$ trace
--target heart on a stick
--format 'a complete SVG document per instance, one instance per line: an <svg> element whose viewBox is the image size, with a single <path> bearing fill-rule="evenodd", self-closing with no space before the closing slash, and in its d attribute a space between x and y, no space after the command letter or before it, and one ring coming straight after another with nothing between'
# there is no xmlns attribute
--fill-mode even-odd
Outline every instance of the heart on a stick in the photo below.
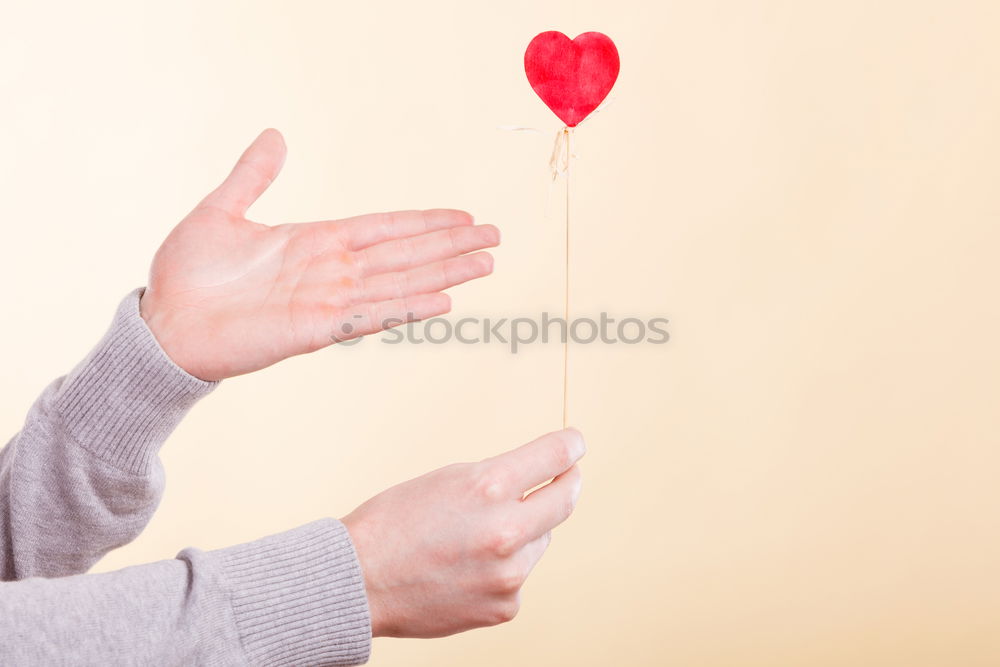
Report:
<svg viewBox="0 0 1000 667"><path fill-rule="evenodd" d="M584 120L606 97L611 90L618 76L620 65L618 51L610 38L600 32L585 32L571 40L563 33L556 31L549 31L538 34L529 44L524 56L525 73L533 89L547 106L569 127L574 127Z"/></svg>

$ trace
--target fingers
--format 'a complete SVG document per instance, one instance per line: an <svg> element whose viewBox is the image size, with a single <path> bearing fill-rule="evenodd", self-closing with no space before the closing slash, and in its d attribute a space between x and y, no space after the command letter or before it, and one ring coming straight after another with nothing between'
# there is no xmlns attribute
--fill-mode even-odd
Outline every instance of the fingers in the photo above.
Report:
<svg viewBox="0 0 1000 667"><path fill-rule="evenodd" d="M345 246L351 250L360 250L381 242L409 237L429 232L461 226L470 226L474 223L472 216L464 211L449 209L431 209L422 211L414 210L383 213L359 216L335 222L337 231L346 235Z"/></svg>
<svg viewBox="0 0 1000 667"><path fill-rule="evenodd" d="M484 460L485 464L496 469L497 476L500 480L506 494L510 497L520 499L526 491L566 471L584 455L586 447L581 433L575 429L571 428L550 433L509 452Z"/></svg>
<svg viewBox="0 0 1000 667"><path fill-rule="evenodd" d="M409 237L382 242L358 251L357 255L364 275L374 275L382 273L402 271L410 268L498 245L500 240L499 230L490 224L477 226L459 226Z"/></svg>
<svg viewBox="0 0 1000 667"><path fill-rule="evenodd" d="M354 306L342 312L335 323L335 330L332 335L335 342L348 340L373 333L409 322L428 318L448 313L451 307L450 296L441 293L421 294L385 301Z"/></svg>
<svg viewBox="0 0 1000 667"><path fill-rule="evenodd" d="M418 294L424 294L441 291L450 287L491 274L493 267L493 257L485 251L439 261L406 271L380 274L362 281L360 293L365 301L383 301Z"/></svg>
<svg viewBox="0 0 1000 667"><path fill-rule="evenodd" d="M572 467L555 477L553 481L528 495L521 503L521 507L527 527L526 536L529 540L537 539L569 518L575 507L581 488L582 476L578 465Z"/></svg>
<svg viewBox="0 0 1000 667"><path fill-rule="evenodd" d="M242 217L246 211L268 187L278 175L285 160L286 148L282 135L276 129L268 129L263 131L245 151L225 181L202 201L202 205L209 205L225 210L233 215Z"/></svg>
<svg viewBox="0 0 1000 667"><path fill-rule="evenodd" d="M540 536L535 538L529 542L517 553L516 558L519 561L518 570L523 573L523 577L526 579L542 557L551 543L552 535L551 531L546 531Z"/></svg>

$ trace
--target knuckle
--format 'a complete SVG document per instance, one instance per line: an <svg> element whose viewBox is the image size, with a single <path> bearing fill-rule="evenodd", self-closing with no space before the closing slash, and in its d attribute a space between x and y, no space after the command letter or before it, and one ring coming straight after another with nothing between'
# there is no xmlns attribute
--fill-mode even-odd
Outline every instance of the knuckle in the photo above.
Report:
<svg viewBox="0 0 1000 667"><path fill-rule="evenodd" d="M574 445L571 439L565 436L558 438L558 444L554 448L552 454L556 467L560 470L566 470L574 463Z"/></svg>
<svg viewBox="0 0 1000 667"><path fill-rule="evenodd" d="M490 533L487 542L486 547L488 551L496 556L503 558L507 557L513 554L519 546L522 536L522 530L517 524L504 524Z"/></svg>
<svg viewBox="0 0 1000 667"><path fill-rule="evenodd" d="M370 273L371 266L372 264L370 251L366 248L355 252L353 255L353 261L361 274L366 274Z"/></svg>
<svg viewBox="0 0 1000 667"><path fill-rule="evenodd" d="M573 498L567 498L563 503L561 510L561 519L564 520L568 519L573 513L575 509L576 504Z"/></svg>
<svg viewBox="0 0 1000 667"><path fill-rule="evenodd" d="M397 263L398 265L407 266L411 265L416 254L416 248L413 241L409 238L403 238L394 242L394 249L399 260Z"/></svg>
<svg viewBox="0 0 1000 667"><path fill-rule="evenodd" d="M560 445L551 452L552 470L563 471L569 468L572 463L570 452L568 447L564 445Z"/></svg>
<svg viewBox="0 0 1000 667"><path fill-rule="evenodd" d="M516 593L523 586L526 578L524 572L512 564L507 564L498 569L494 577L492 589L497 592L508 594Z"/></svg>
<svg viewBox="0 0 1000 667"><path fill-rule="evenodd" d="M380 320L381 311L381 306L377 303L368 303L363 308L364 314L361 321L366 323L369 326L377 326L377 324Z"/></svg>
<svg viewBox="0 0 1000 667"><path fill-rule="evenodd" d="M515 619L520 609L520 601L515 596L498 603L493 611L492 625L496 625L509 622Z"/></svg>
<svg viewBox="0 0 1000 667"><path fill-rule="evenodd" d="M392 275L393 291L394 298L402 298L406 296L409 290L409 278L405 273L401 272Z"/></svg>
<svg viewBox="0 0 1000 667"><path fill-rule="evenodd" d="M444 285L449 285L453 283L455 279L448 263L446 262L441 262L437 270L438 275L437 278L438 283Z"/></svg>
<svg viewBox="0 0 1000 667"><path fill-rule="evenodd" d="M506 489L504 482L501 476L494 471L483 471L474 476L473 485L473 491L476 496L491 503L497 502L501 500L505 497Z"/></svg>

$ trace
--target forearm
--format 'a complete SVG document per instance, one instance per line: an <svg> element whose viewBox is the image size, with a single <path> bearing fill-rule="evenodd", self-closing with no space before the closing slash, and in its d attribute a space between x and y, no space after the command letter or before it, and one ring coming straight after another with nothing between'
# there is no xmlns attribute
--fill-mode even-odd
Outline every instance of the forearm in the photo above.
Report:
<svg viewBox="0 0 1000 667"><path fill-rule="evenodd" d="M362 575L352 543L344 525L333 519L322 519L289 531L241 545L206 552L190 548L179 553L176 559L131 567L111 573L48 579L35 578L0 585L0 660L3 664L312 665L347 665L367 662L371 645L370 622Z"/></svg>
<svg viewBox="0 0 1000 667"><path fill-rule="evenodd" d="M192 405L216 385L198 380L174 365L161 349L139 315L139 290L122 300L110 329L88 356L70 374L50 384L29 411L23 430L0 452L0 576L3 580L61 576L84 572L109 551L134 539L148 523L162 496L164 477L156 452Z"/></svg>

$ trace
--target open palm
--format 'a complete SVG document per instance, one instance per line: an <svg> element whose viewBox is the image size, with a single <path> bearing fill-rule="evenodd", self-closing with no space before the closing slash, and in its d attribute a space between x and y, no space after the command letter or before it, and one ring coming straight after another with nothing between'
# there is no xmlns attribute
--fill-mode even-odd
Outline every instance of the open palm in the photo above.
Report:
<svg viewBox="0 0 1000 667"><path fill-rule="evenodd" d="M217 380L258 370L288 357L411 321L448 313L451 299L441 290L491 273L493 261L488 252L473 252L499 244L499 231L491 225L474 225L469 213L446 209L372 214L340 220L268 226L246 220L245 212L279 174L287 149L277 130L266 130L251 144L222 185L212 192L172 231L155 256L141 304L142 315L167 354L188 373L205 380Z"/></svg>

